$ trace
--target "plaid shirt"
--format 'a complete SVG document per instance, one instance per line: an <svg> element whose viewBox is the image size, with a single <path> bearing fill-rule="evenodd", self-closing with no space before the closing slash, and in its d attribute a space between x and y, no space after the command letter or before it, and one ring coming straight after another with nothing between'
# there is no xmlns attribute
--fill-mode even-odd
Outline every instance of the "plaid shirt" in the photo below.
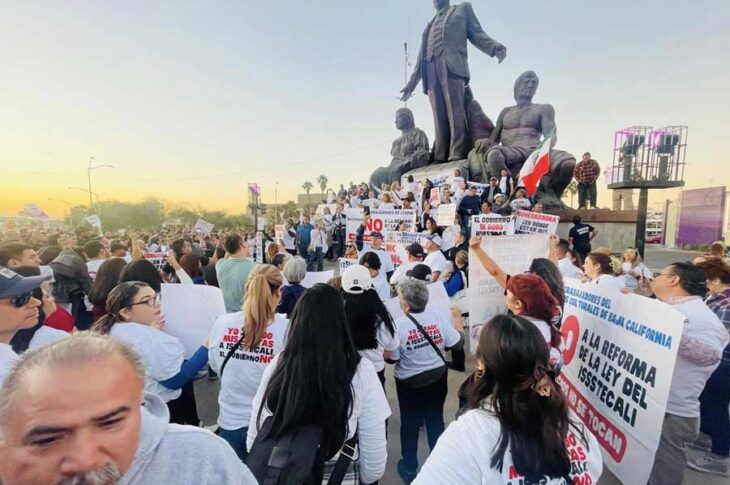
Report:
<svg viewBox="0 0 730 485"><path fill-rule="evenodd" d="M577 164L574 171L574 177L578 183L589 184L595 183L600 174L600 166L595 160L591 159L587 161L582 161Z"/></svg>
<svg viewBox="0 0 730 485"><path fill-rule="evenodd" d="M730 288L718 294L712 294L705 301L709 308L716 314L723 324L728 330L730 333ZM727 346L724 351L722 361L722 365L730 365L730 346Z"/></svg>

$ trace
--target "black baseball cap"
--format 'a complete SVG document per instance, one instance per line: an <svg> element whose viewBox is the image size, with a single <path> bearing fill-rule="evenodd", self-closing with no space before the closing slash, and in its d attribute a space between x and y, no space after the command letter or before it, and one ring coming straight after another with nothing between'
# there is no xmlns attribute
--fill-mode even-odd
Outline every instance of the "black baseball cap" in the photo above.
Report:
<svg viewBox="0 0 730 485"><path fill-rule="evenodd" d="M406 276L411 277L418 280L425 281L429 281L432 273L430 267L424 264L416 264L412 270L407 271Z"/></svg>
<svg viewBox="0 0 730 485"><path fill-rule="evenodd" d="M378 238L383 239L383 235L382 233L377 231L373 231L372 233L371 231L371 238Z"/></svg>
<svg viewBox="0 0 730 485"><path fill-rule="evenodd" d="M42 283L51 279L52 275L47 275L28 277L24 277L9 269L5 268L0 268L0 300L5 300L26 294L40 287Z"/></svg>
<svg viewBox="0 0 730 485"><path fill-rule="evenodd" d="M424 258L425 256L425 252L423 248L419 243L415 242L406 247L406 251L412 256L415 257Z"/></svg>

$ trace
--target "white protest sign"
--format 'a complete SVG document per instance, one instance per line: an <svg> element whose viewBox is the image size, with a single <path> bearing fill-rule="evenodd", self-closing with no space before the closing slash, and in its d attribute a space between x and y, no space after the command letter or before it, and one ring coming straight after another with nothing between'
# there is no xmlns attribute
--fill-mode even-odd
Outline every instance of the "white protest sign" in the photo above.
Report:
<svg viewBox="0 0 730 485"><path fill-rule="evenodd" d="M604 462L623 484L645 484L649 478L660 437L677 353L684 324L684 316L670 306L659 301L632 294L625 295L615 290L581 283L577 280L565 279L565 301L562 331L565 348L563 354L564 366L558 380L567 398L569 406L595 436L601 448Z"/></svg>
<svg viewBox="0 0 730 485"><path fill-rule="evenodd" d="M324 215L324 210L325 208L329 208L331 214L334 214L336 210L337 205L335 204L319 204L317 207L316 211L316 215Z"/></svg>
<svg viewBox="0 0 730 485"><path fill-rule="evenodd" d="M390 254L392 263L397 266L405 263L408 261L406 248L411 244L419 241L422 236L420 233L410 232L386 232L384 235L384 250Z"/></svg>
<svg viewBox="0 0 730 485"><path fill-rule="evenodd" d="M215 320L226 313L221 289L212 286L202 285L162 284L161 288L162 302L162 312L165 318L163 331L179 339L185 348L185 359L190 358L205 341L209 334Z"/></svg>
<svg viewBox="0 0 730 485"><path fill-rule="evenodd" d="M156 269L161 270L165 263L165 254L162 252L143 252L143 258L149 261L154 265Z"/></svg>
<svg viewBox="0 0 730 485"><path fill-rule="evenodd" d="M307 272L305 277L300 284L305 288L310 288L319 283L326 283L334 277L334 270L327 270L329 271L315 272Z"/></svg>
<svg viewBox="0 0 730 485"><path fill-rule="evenodd" d="M90 215L85 217L85 221L87 222L93 227L97 228L101 228L101 221L99 217L100 216L93 214L95 215Z"/></svg>
<svg viewBox="0 0 730 485"><path fill-rule="evenodd" d="M277 224L276 226L275 224L275 238L278 244L281 240L283 243L283 236L285 229L285 225L281 224Z"/></svg>
<svg viewBox="0 0 730 485"><path fill-rule="evenodd" d="M513 235L515 232L515 227L514 218L510 216L481 215L471 216L471 221L472 225L471 230L471 237L480 236L494 236Z"/></svg>
<svg viewBox="0 0 730 485"><path fill-rule="evenodd" d="M555 234L557 230L560 220L560 216L521 210L517 212L515 219L515 234Z"/></svg>
<svg viewBox="0 0 730 485"><path fill-rule="evenodd" d="M50 217L36 204L26 203L23 208L25 213L31 217L38 219L47 219Z"/></svg>
<svg viewBox="0 0 730 485"><path fill-rule="evenodd" d="M471 351L475 354L479 335L484 324L497 315L506 313L507 309L504 290L484 268L472 251L469 251L469 285L468 290L470 325ZM482 239L481 247L503 270L507 275L515 275L520 274L529 269L533 259L538 258L547 258L549 254L549 235L536 234L538 235L516 235L497 237L487 237Z"/></svg>
<svg viewBox="0 0 730 485"><path fill-rule="evenodd" d="M414 232L415 228L415 210L411 209L393 209L389 210L375 209L370 211L370 217L364 235L364 243L370 243L370 233L373 231L384 233L390 231L397 231L398 225L402 222L406 222L406 232ZM355 241L357 230L361 226L363 218L362 212L357 209L349 209L347 212L347 241Z"/></svg>
<svg viewBox="0 0 730 485"><path fill-rule="evenodd" d="M351 266L358 265L360 260L356 259L339 258L338 261L339 276L341 276L345 269Z"/></svg>
<svg viewBox="0 0 730 485"><path fill-rule="evenodd" d="M467 186L470 190L471 187L476 187L477 189L477 195L481 196L484 191L488 186L489 188L489 184L486 184L469 181L468 183L467 181Z"/></svg>
<svg viewBox="0 0 730 485"><path fill-rule="evenodd" d="M211 233L214 227L214 225L204 220L199 218L196 223L194 227L194 231L206 234Z"/></svg>
<svg viewBox="0 0 730 485"><path fill-rule="evenodd" d="M438 207L437 212L434 218L436 219L437 226L450 226L454 224L457 209L456 204L442 204Z"/></svg>
<svg viewBox="0 0 730 485"><path fill-rule="evenodd" d="M439 205L441 200L441 194L439 189L435 187L434 188L430 190L429 202L432 207L435 207Z"/></svg>
<svg viewBox="0 0 730 485"><path fill-rule="evenodd" d="M432 311L441 312L445 314L452 320L451 311L451 307L454 306L449 298L444 286L443 282L438 282L427 285L429 292L429 299L425 310ZM394 320L405 315L400 306L399 301L399 297L392 298L384 303L389 312Z"/></svg>
<svg viewBox="0 0 730 485"><path fill-rule="evenodd" d="M255 240L256 249L255 254L256 252L256 263L264 263L264 253L263 236L261 232L257 232Z"/></svg>

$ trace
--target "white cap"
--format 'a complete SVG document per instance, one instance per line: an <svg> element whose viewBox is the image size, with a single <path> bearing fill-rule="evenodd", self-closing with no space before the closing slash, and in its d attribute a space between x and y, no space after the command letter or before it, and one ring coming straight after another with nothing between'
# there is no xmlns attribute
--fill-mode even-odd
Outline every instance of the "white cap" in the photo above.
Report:
<svg viewBox="0 0 730 485"><path fill-rule="evenodd" d="M442 241L441 237L437 234L434 234L428 237L428 239L433 243L440 247L441 247L442 243Z"/></svg>
<svg viewBox="0 0 730 485"><path fill-rule="evenodd" d="M346 268L342 274L341 284L342 288L346 293L353 294L361 294L373 287L372 278L369 269L361 265L353 265Z"/></svg>

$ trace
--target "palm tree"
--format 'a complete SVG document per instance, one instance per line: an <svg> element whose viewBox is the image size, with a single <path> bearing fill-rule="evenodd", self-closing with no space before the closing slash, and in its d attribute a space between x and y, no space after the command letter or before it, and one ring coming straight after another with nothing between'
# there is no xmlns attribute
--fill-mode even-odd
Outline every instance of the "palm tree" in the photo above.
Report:
<svg viewBox="0 0 730 485"><path fill-rule="evenodd" d="M328 179L325 175L320 175L317 177L317 181L321 190L322 196L323 200L324 198L324 191L325 191L327 187Z"/></svg>
<svg viewBox="0 0 730 485"><path fill-rule="evenodd" d="M310 192L313 187L313 185L311 182L307 181L305 181L302 185L303 191L304 189L307 194L308 199L309 197Z"/></svg>
<svg viewBox="0 0 730 485"><path fill-rule="evenodd" d="M572 180L565 190L562 197L566 199L569 194L570 196L570 206L573 207L574 197L578 190L577 182L574 180Z"/></svg>

